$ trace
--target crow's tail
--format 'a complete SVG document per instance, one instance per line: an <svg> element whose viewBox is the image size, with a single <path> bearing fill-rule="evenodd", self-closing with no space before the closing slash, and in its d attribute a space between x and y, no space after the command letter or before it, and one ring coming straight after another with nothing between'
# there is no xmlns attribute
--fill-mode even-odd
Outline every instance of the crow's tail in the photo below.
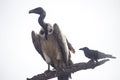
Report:
<svg viewBox="0 0 120 80"><path fill-rule="evenodd" d="M105 53L100 52L98 53L98 57L99 59L106 58L112 58L114 59L117 58L109 54L105 54Z"/></svg>
<svg viewBox="0 0 120 80"><path fill-rule="evenodd" d="M112 58L114 59L117 58L111 55L107 54L106 54L107 59L108 58Z"/></svg>

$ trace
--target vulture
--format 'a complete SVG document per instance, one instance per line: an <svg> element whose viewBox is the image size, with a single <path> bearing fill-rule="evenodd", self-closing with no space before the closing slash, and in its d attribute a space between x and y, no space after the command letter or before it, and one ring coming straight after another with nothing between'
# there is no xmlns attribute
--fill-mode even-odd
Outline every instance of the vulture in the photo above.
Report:
<svg viewBox="0 0 120 80"><path fill-rule="evenodd" d="M64 71L64 69L68 66L72 65L73 64L71 58L71 54L69 53L75 53L75 51L71 44L67 39L66 37L62 32L59 27L56 23L52 26L51 24L47 23L44 22L44 17L45 19L46 14L45 10L41 7L40 7L33 9L28 12L31 13L39 14L41 16L38 18L38 22L42 28L41 29L39 33L40 34L38 34L33 31L31 33L33 43L35 48L45 61L48 65L48 70L50 70L50 65L56 69L56 71ZM71 74L66 74L68 75L58 76L58 80L69 80L69 78Z"/></svg>

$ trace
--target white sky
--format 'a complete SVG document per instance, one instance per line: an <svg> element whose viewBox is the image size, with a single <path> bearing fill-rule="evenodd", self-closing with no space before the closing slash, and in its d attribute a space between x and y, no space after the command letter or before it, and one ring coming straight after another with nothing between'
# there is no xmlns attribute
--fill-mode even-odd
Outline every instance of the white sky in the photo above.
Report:
<svg viewBox="0 0 120 80"><path fill-rule="evenodd" d="M102 65L92 70L92 69L88 70L80 71L76 73L72 74L72 79L70 80L86 80L90 79L95 80L120 80L120 47L120 1L118 0L58 0L6 0L1 0L0 3L0 57L0 79L3 80L26 80L27 77L31 77L37 74L43 73L47 68L46 64L41 57L34 48L31 38L31 31L34 30L37 32L41 29L37 21L38 17L38 15L32 14L28 14L28 10L38 7L43 7L46 11L47 15L45 21L50 23L52 24L57 23L60 27L63 32L67 37L68 39L76 49L76 54L72 56L73 61L74 63L79 62L86 62L90 59L88 59L84 56L83 52L78 50L78 49L82 47L87 46L92 49L98 50L102 52L104 52L108 54L111 54L117 57L117 59L109 61ZM51 80L56 80L56 78L55 78Z"/></svg>

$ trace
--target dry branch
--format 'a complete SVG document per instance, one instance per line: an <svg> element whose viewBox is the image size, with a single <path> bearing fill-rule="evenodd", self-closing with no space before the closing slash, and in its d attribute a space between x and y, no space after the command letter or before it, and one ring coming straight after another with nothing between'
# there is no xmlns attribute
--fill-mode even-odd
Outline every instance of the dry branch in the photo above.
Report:
<svg viewBox="0 0 120 80"><path fill-rule="evenodd" d="M101 65L110 60L108 59L104 59L106 60L102 60L96 63L95 63L91 61L87 62L88 63L83 62L74 64L71 66L66 68L64 72L60 72L62 71L56 73L56 71L52 71L45 73L39 74L35 76L34 76L31 78L27 78L27 80L45 80L53 78L59 76L71 73L73 73L80 70L93 69L96 67Z"/></svg>

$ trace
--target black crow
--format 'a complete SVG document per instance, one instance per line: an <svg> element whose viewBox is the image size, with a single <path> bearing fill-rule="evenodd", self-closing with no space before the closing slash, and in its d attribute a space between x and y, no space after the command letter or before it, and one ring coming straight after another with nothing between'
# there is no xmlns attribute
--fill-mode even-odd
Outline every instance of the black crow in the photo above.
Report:
<svg viewBox="0 0 120 80"><path fill-rule="evenodd" d="M92 50L87 47L82 47L84 48L80 48L79 50L83 50L86 57L92 59L90 60L98 62L98 59L109 58L117 58L111 55L100 52L96 50Z"/></svg>

